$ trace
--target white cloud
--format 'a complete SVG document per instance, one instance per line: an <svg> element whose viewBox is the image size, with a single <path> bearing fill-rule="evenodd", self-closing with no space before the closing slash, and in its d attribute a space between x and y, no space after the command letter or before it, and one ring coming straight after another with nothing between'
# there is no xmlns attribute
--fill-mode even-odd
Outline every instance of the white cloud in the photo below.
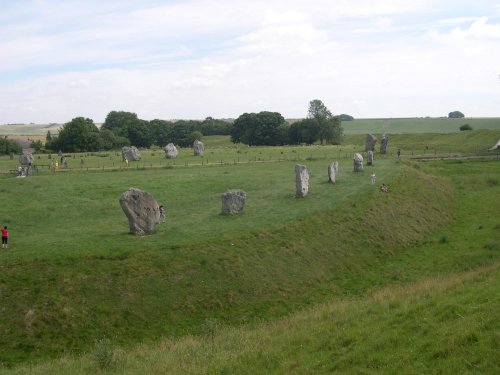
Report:
<svg viewBox="0 0 500 375"><path fill-rule="evenodd" d="M450 36L457 38L489 38L500 39L500 24L488 24L488 17L481 17L472 23L469 28L465 29L459 28L454 29Z"/></svg>
<svg viewBox="0 0 500 375"><path fill-rule="evenodd" d="M498 48L499 26L494 20L458 10L446 0L403 2L396 0L305 1L301 0L211 1L158 2L152 0L139 3L134 1L86 2L84 7L77 7L78 2L41 1L34 12L20 7L7 9L0 16L0 50L10 58L0 60L0 122L67 121L76 116L86 116L101 122L110 110L129 110L146 119L171 118L235 117L244 112L267 110L277 111L288 117L299 117L305 114L309 100L320 97L334 113L350 113L356 117L442 115L457 107L469 114L473 111L478 115L500 115L493 100L484 101L483 97L498 98Z"/></svg>

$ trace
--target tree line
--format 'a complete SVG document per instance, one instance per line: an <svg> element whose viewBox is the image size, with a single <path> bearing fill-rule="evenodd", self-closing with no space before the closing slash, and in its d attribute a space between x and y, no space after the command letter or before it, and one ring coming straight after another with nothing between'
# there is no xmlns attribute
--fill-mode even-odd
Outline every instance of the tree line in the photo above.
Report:
<svg viewBox="0 0 500 375"><path fill-rule="evenodd" d="M224 120L207 117L204 121L190 120L169 121L157 119L150 121L142 120L134 113L122 111L112 111L107 116L99 130L92 119L81 117L76 117L64 125L57 136L52 136L48 132L45 147L50 150L68 152L76 152L110 150L132 145L137 147L148 148L154 145L162 147L169 143L173 143L179 146L184 147L191 146L195 139L200 139L204 136L213 135L229 135L232 124Z"/></svg>
<svg viewBox="0 0 500 375"><path fill-rule="evenodd" d="M245 113L240 116L232 123L225 120L208 117L204 121L190 120L169 121L158 119L148 121L140 119L135 113L120 111L113 111L108 114L99 130L91 118L77 117L64 124L57 137L47 133L45 148L49 150L68 152L84 152L116 149L131 145L143 148L148 148L154 145L162 147L169 143L182 147L190 147L196 139L201 140L202 136L215 135L230 135L232 142L255 146L262 145L269 146L291 144L311 144L317 142L335 144L341 144L343 131L341 125L342 119L349 120L353 117L346 115L334 116L328 109L321 100L315 99L310 102L307 118L289 124L280 113L264 111L257 113ZM33 147L40 148L41 144L37 144Z"/></svg>

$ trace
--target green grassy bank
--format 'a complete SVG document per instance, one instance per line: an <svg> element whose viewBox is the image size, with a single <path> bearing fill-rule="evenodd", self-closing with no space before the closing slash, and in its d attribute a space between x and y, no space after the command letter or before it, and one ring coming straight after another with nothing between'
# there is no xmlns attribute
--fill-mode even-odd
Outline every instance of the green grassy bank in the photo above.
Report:
<svg viewBox="0 0 500 375"><path fill-rule="evenodd" d="M250 236L236 236L231 243L215 242L205 247L187 246L174 256L167 251L160 252L149 262L158 268L148 281L156 290L136 289L136 295L124 294L117 298L119 306L107 316L110 321L141 294L143 305L160 297L166 305L172 300L163 289L170 275L175 275L176 288L188 291L174 307L195 318L198 335L157 341L132 347L133 337L123 340L122 322L94 332L94 340L104 333L110 340L95 343L88 337L87 355L72 356L33 367L24 367L3 373L46 373L73 374L98 372L101 367L112 373L128 374L145 373L199 374L310 373L318 374L341 373L377 374L464 373L493 374L499 372L500 326L497 312L499 307L500 225L497 214L500 189L497 160L411 163L391 181L391 192L386 195L374 190L360 193L356 200ZM92 292L108 297L118 295L112 288L132 282L129 262L138 256L144 264L147 260L143 253L131 255L125 259L84 258L78 263L86 265L86 281L94 285L92 274L100 274L101 285ZM39 328L36 306L18 329L27 331L27 320L34 335ZM190 266L181 272L171 269L182 259ZM139 315L129 321L129 332L138 328ZM53 270L56 274L69 265L61 261ZM142 318L154 324L155 320L144 311ZM114 277L115 283L105 278L104 270ZM66 287L58 289L61 296L69 293ZM7 270L9 278L15 278L14 270ZM239 323L247 323L238 328L232 326ZM79 301L81 311L87 307Z"/></svg>
<svg viewBox="0 0 500 375"><path fill-rule="evenodd" d="M337 185L327 184L325 161L311 161L311 196L301 201L293 197L293 183L281 174L292 175L293 163L249 165L250 170L232 166L226 168L184 168L171 175L159 170L112 173L44 175L15 181L11 188L3 183L2 188L9 204L3 219L11 229L11 248L1 254L1 273L0 356L4 365L88 349L99 337L110 337L120 345L172 335L177 336L199 331L206 318L217 318L229 324L241 324L280 316L335 295L359 294L384 283L385 278L375 266L381 267L394 252L417 244L425 234L451 220L452 190L447 184L402 166L397 159L389 158L377 164L378 173L385 176L393 191L383 196L369 182L368 173L354 174L346 168ZM169 207L171 224L159 227L157 234L139 239L127 234L127 221L118 206L118 197L130 184L149 190ZM250 191L246 212L240 217L220 217L220 193L228 187L241 187ZM247 183L228 185L229 181Z"/></svg>

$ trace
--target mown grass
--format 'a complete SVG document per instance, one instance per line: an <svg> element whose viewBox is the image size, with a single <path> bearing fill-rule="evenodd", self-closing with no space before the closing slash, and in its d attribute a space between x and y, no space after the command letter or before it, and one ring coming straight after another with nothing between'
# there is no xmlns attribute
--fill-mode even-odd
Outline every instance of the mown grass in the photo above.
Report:
<svg viewBox="0 0 500 375"><path fill-rule="evenodd" d="M106 370L110 373L130 374L143 373L201 374L310 373L319 374L342 373L377 374L381 373L414 374L429 373L494 374L499 372L500 322L497 318L500 305L498 286L500 279L500 253L484 243L499 243L498 203L494 199L499 193L499 185L489 183L498 170L498 160L459 162L431 162L412 164L389 195L373 192L376 201L359 201L361 214L353 213L351 224L356 228L363 228L369 243L383 245L383 249L362 247L352 235L344 237L342 232L320 233L316 232L308 237L314 250L293 241L289 245L301 250L301 267L321 272L320 262L329 259L329 275L339 277L324 297L328 302L300 310L280 319L234 328L215 314L200 323L200 334L179 339L169 339L128 349L112 348L112 364ZM83 374L99 371L94 348L89 348L90 355L68 357L34 367L24 367L4 373L33 373ZM325 217L303 220L301 224L291 229L286 238L297 239L308 229L325 221ZM449 215L450 198L454 198L453 221L430 234L422 228L443 224L438 215ZM445 181L421 174L421 170L441 174L454 186L455 193L451 194ZM352 241L345 248L351 250L351 255L341 253L345 239ZM378 242L373 239L380 232L390 238ZM280 299L293 304L293 298L282 293ZM440 243L439 239L444 233L450 237L448 243ZM352 229L344 223L334 225L334 229ZM321 247L333 253L330 259L320 251ZM407 211L403 205L417 203L413 210ZM265 236L254 245L265 245L267 241ZM338 239L334 246L324 246L334 238ZM329 224L336 214L328 212ZM293 268L294 278L301 273ZM302 292L307 293L307 285L302 285ZM449 202L440 207L438 200ZM272 257L280 257L283 248ZM272 277L260 281L266 285ZM289 265L294 263L287 252ZM407 200L408 196L416 197L415 201ZM274 269L277 276L283 271Z"/></svg>
<svg viewBox="0 0 500 375"><path fill-rule="evenodd" d="M410 133L451 133L458 132L460 127L465 124L469 124L474 130L487 129L494 129L498 130L500 127L500 118L464 118L460 119L438 118L388 118L386 119L357 119L353 121L346 121L342 122L345 134L381 133L393 134Z"/></svg>
<svg viewBox="0 0 500 375"><path fill-rule="evenodd" d="M381 196L389 207L386 227L394 226L394 236L377 231L378 215L368 215L369 221L363 225L366 204L377 191L369 184L367 175L344 171L336 186L326 183L326 165L317 160L324 172L315 174L312 163L311 196L301 201L293 197L293 184L279 174L290 175L293 164L264 164L242 172L235 166L231 166L243 183L250 176L260 176L249 181L254 190L244 215L231 218L219 216L219 193L228 186L219 179L225 168L195 170L201 173L206 170L215 174L194 176L191 168L176 171L181 176L186 173L190 183L169 182L162 170L78 175L66 174L42 176L18 180L4 191L10 202L2 220L11 228L11 249L2 254L2 271L0 278L2 306L9 306L0 317L2 333L0 354L5 365L29 359L58 355L63 351L81 351L103 335L111 337L119 344L197 331L206 318L216 317L230 324L240 324L283 315L335 293L358 293L372 286L370 277L360 278L369 265L379 262L397 246L417 243L420 234L429 230L428 223L400 229L401 222L390 219L402 215L414 216L420 210L447 211L443 203L451 200L446 187L429 192L433 204L412 198L405 204L392 202L397 196L404 200L406 189L426 191L426 183L412 175L404 176L416 182L408 186L400 182L399 194ZM170 224L160 227L156 235L135 239L127 234L127 223L118 206L118 194L131 183L139 181L170 208ZM393 182L400 170L398 160L388 159L379 163L380 173ZM170 186L179 189L170 202L160 194ZM433 215L428 220L436 225L449 220L449 216ZM212 205L206 197L216 193ZM269 181L264 175L278 177ZM253 209L251 204L260 205L260 209ZM370 235L377 242L370 244ZM363 236L355 236L362 230Z"/></svg>
<svg viewBox="0 0 500 375"><path fill-rule="evenodd" d="M495 160L484 162L410 164L409 168L392 156L377 157L375 166L360 174L351 173L353 148L341 160L341 175L336 186L326 183L326 168L330 159L340 148L315 146L300 148L233 148L235 155L243 155L251 162L244 164L231 163L165 168L141 168L52 174L44 173L25 179L2 177L1 190L7 204L0 217L11 229L11 250L1 253L0 294L1 309L0 320L0 359L4 366L89 350L103 337L110 338L114 345L128 347L138 342L205 332L207 319L216 319L226 325L254 324L292 313L334 297L358 297L384 286L408 282L450 271L461 272L493 261L497 255L493 250L498 240L488 218L481 221L482 231L468 231L472 242L486 240L477 252L470 254L470 245L454 232L454 228L438 229L452 220L456 200L470 212L484 211L494 218L491 194L498 193L494 170L498 168ZM134 238L127 234L127 222L118 205L118 196L130 186L143 188L167 205L168 225L160 226L154 236ZM228 188L242 188L250 194L243 216L220 217L220 193ZM311 195L302 201L294 198L293 167L297 150L306 150L299 159L311 170ZM381 194L368 184L371 170L391 187L391 194ZM477 203L459 200L471 191L475 192ZM428 250L410 251L426 240L431 245ZM265 160L265 155L281 155L283 161ZM445 180L427 175L422 170L445 176ZM107 157L88 156L89 162ZM224 156L228 149L213 149ZM444 235L449 239L446 243L438 243ZM447 251L435 252L436 244Z"/></svg>

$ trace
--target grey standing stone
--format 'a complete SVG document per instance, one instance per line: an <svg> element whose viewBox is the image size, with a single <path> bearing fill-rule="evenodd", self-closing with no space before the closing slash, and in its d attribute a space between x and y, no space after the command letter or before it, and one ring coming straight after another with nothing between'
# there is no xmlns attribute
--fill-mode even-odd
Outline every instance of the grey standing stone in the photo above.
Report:
<svg viewBox="0 0 500 375"><path fill-rule="evenodd" d="M34 158L32 154L30 153L26 153L21 155L19 160L21 165L26 165L33 164L34 160Z"/></svg>
<svg viewBox="0 0 500 375"><path fill-rule="evenodd" d="M146 235L152 233L160 220L159 206L156 200L148 193L136 188L129 188L128 191L124 192L119 199L120 205L129 220L130 233L137 235Z"/></svg>
<svg viewBox="0 0 500 375"><path fill-rule="evenodd" d="M380 154L386 154L387 152L387 150L389 138L386 134L384 134L381 140L380 150Z"/></svg>
<svg viewBox="0 0 500 375"><path fill-rule="evenodd" d="M193 147L194 155L199 156L203 156L204 152L204 145L201 141L197 140L195 140L193 144Z"/></svg>
<svg viewBox="0 0 500 375"><path fill-rule="evenodd" d="M139 150L134 146L131 147L125 146L122 149L122 156L124 160L133 161L137 161L141 159L141 156Z"/></svg>
<svg viewBox="0 0 500 375"><path fill-rule="evenodd" d="M334 161L332 162L331 162L328 168L328 171L329 181L335 184L336 183L336 179L339 172L339 168L338 161Z"/></svg>
<svg viewBox="0 0 500 375"><path fill-rule="evenodd" d="M309 175L306 166L298 164L295 166L296 184L296 197L304 197L308 194L309 182Z"/></svg>
<svg viewBox="0 0 500 375"><path fill-rule="evenodd" d="M376 137L372 134L367 134L365 142L365 150L368 151L374 151L375 149L376 141Z"/></svg>
<svg viewBox="0 0 500 375"><path fill-rule="evenodd" d="M176 158L178 155L178 150L173 143L169 143L164 147L165 155L166 158Z"/></svg>
<svg viewBox="0 0 500 375"><path fill-rule="evenodd" d="M373 151L368 151L367 154L367 165L373 165L374 158L374 154Z"/></svg>
<svg viewBox="0 0 500 375"><path fill-rule="evenodd" d="M243 190L235 189L231 189L222 194L221 195L222 203L222 207L221 214L236 214L240 213L243 209L245 204L246 198L246 194Z"/></svg>
<svg viewBox="0 0 500 375"><path fill-rule="evenodd" d="M354 172L359 172L363 170L363 156L359 153L355 153L354 156Z"/></svg>

